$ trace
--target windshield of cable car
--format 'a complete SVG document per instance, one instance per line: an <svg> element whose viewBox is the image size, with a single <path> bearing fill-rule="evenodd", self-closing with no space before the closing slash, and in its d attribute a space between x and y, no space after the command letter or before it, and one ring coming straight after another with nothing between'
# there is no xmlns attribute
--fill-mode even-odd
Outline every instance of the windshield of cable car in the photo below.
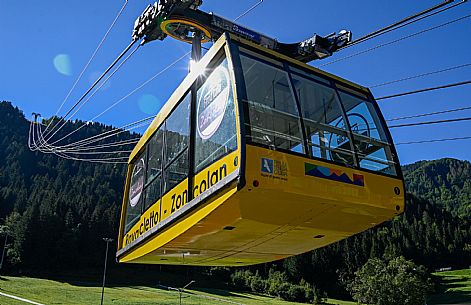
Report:
<svg viewBox="0 0 471 305"><path fill-rule="evenodd" d="M378 114L378 110L364 93L336 84L331 80L266 57L242 49L240 55L244 78L247 99L243 101L245 120L246 142L278 150L301 154L338 163L345 166L356 167L396 176L395 163L391 147L382 122Z"/></svg>

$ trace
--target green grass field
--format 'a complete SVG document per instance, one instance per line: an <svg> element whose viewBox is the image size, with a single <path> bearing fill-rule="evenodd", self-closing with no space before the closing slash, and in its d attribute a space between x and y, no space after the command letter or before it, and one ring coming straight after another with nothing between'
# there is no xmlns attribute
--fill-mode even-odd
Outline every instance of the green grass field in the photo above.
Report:
<svg viewBox="0 0 471 305"><path fill-rule="evenodd" d="M0 293L3 293L16 296L46 305L53 304L81 305L86 304L100 304L101 296L101 287L98 283L84 282L64 282L34 278L20 277L0 277ZM123 305L144 305L179 304L179 292L160 289L154 287L134 286L113 286L106 288L105 293L104 304ZM190 305L209 304L207 305L226 304L224 300L235 303L251 305L271 304L278 305L301 304L297 303L286 302L275 298L248 293L229 292L222 290L206 290L190 290L182 295L182 304ZM19 301L0 295L0 304L5 305L19 305L28 303ZM333 300L329 300L329 304L351 305L356 303Z"/></svg>
<svg viewBox="0 0 471 305"><path fill-rule="evenodd" d="M431 296L430 300L428 304L471 304L471 269L464 269L462 270L439 272L433 274L438 277L439 277L445 291L440 291L438 294Z"/></svg>
<svg viewBox="0 0 471 305"><path fill-rule="evenodd" d="M23 277L6 277L0 277L0 293L12 295L46 305L55 304L79 305L100 304L101 296L101 285L95 282L75 281L71 280L63 281ZM112 286L105 289L104 304L123 305L145 305L180 304L179 293L175 291L170 291L148 286ZM276 298L250 293L229 292L224 290L210 289L194 290L188 290L182 296L182 304L188 305L239 304L254 305L269 304L280 305L301 304L282 301ZM430 297L428 304L471 304L471 269L434 273L441 280L444 290ZM19 301L0 295L0 305L19 305L28 303ZM329 299L327 304L352 305L357 303Z"/></svg>

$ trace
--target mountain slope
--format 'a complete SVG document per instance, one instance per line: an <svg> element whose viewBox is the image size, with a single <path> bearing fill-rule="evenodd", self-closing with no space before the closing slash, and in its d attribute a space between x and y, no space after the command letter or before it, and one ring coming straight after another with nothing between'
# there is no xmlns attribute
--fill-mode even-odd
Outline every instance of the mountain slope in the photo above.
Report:
<svg viewBox="0 0 471 305"><path fill-rule="evenodd" d="M441 207L455 215L462 217L471 217L471 162L447 158L433 161L422 161L409 165L403 166L404 175L408 192L427 200Z"/></svg>
<svg viewBox="0 0 471 305"><path fill-rule="evenodd" d="M8 252L9 262L18 263L25 267L44 268L51 266L88 266L101 264L101 237L107 236L115 237L117 230L125 173L125 166L120 164L98 164L66 160L53 155L30 151L27 146L29 125L22 112L7 102L0 102L0 187L0 225L7 215L13 242ZM95 123L83 128L72 137L72 141L110 130L113 127ZM67 123L61 135L76 129L83 122ZM121 139L131 138L130 133L123 133Z"/></svg>

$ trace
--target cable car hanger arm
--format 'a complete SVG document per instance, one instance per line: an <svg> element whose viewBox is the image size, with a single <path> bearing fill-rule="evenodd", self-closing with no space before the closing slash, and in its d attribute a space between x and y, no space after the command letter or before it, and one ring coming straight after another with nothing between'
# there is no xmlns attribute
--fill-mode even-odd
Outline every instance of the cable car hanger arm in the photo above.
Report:
<svg viewBox="0 0 471 305"><path fill-rule="evenodd" d="M191 44L194 32L202 34L202 42L207 42L211 40L216 40L225 32L227 32L283 54L295 59L305 62L328 57L351 41L351 32L345 30L322 37L317 34L303 41L295 43L280 43L275 39L262 34L242 26L219 16L199 10L198 7L202 4L202 0L160 0L160 1L148 6L141 15L136 19L132 36L133 41L143 39L144 43L156 40L162 40L169 36L187 42Z"/></svg>

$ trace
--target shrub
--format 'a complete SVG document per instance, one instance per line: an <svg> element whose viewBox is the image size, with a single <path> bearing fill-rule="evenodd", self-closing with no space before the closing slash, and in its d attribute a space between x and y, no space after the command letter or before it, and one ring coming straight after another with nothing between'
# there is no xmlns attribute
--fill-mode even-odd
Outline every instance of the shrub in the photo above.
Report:
<svg viewBox="0 0 471 305"><path fill-rule="evenodd" d="M273 296L279 296L280 285L285 284L288 280L287 275L283 272L273 270L275 269L271 269L270 268L267 282L266 293Z"/></svg>
<svg viewBox="0 0 471 305"><path fill-rule="evenodd" d="M355 273L355 277L348 287L351 292L354 299L362 303L382 305L419 305L425 303L426 294L432 289L431 281L424 267L415 265L412 261L408 261L402 256L393 259L387 262L377 258L369 259L366 264Z"/></svg>
<svg viewBox="0 0 471 305"><path fill-rule="evenodd" d="M305 294L305 289L303 286L297 285L290 285L289 289L288 290L288 298L285 300L290 301L302 302L306 301Z"/></svg>
<svg viewBox="0 0 471 305"><path fill-rule="evenodd" d="M250 286L251 290L258 293L264 293L266 288L266 281L262 279L258 272L256 274L251 277Z"/></svg>
<svg viewBox="0 0 471 305"><path fill-rule="evenodd" d="M250 288L250 284L251 278L253 275L251 271L247 270L236 270L231 276L231 281L235 288L240 289L246 289Z"/></svg>

